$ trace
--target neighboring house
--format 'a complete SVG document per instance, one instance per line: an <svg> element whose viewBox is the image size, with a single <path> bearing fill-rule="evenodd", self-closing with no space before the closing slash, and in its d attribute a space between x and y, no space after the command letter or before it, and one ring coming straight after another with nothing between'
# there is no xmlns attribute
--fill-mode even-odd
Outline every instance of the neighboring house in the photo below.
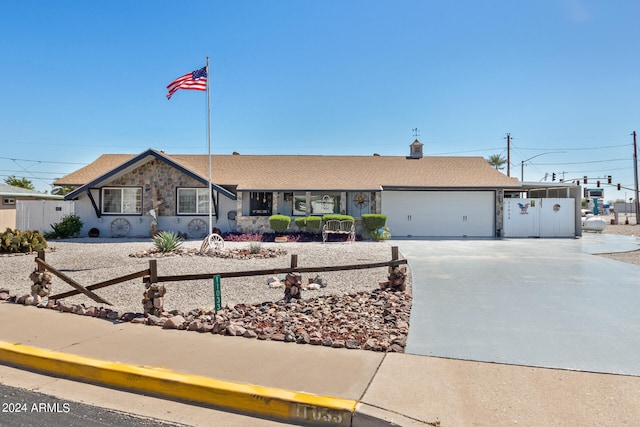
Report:
<svg viewBox="0 0 640 427"><path fill-rule="evenodd" d="M212 155L211 193L213 200L213 226L224 232L233 231L252 233L270 231L268 217L276 213L292 216L319 215L330 213L345 213L358 218L367 213L382 213L388 216L387 224L394 236L491 237L500 236L503 228L503 209L505 192L516 194L521 190L520 182L496 170L482 157L455 157L423 156L423 144L416 140L410 146L409 156L242 155ZM171 155L151 149L137 155L125 154L103 154L91 164L55 181L55 185L76 187L64 200L75 200L75 212L84 222L83 235L93 228L102 236L148 236L152 229L152 213L157 216L157 229L187 233L190 237L199 238L207 234L209 210L208 167L207 155Z"/></svg>
<svg viewBox="0 0 640 427"><path fill-rule="evenodd" d="M17 220L17 207L21 202L32 201L59 200L63 200L63 196L53 195L6 184L0 182L0 195L1 199L0 210L0 231L3 231L7 228L18 229Z"/></svg>

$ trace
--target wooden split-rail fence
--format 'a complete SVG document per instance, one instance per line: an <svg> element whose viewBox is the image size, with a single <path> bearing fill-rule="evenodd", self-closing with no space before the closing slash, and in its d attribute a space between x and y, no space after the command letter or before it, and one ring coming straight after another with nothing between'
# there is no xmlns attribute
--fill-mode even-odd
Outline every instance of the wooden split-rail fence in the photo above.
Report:
<svg viewBox="0 0 640 427"><path fill-rule="evenodd" d="M285 274L294 272L301 273L338 271L353 270L395 266L408 263L406 259L400 259L398 248L394 245L391 249L391 260L382 262L346 265L303 267L298 267L298 258L297 254L291 254L290 267L269 269L227 272L202 273L181 275L163 276L158 276L157 259L149 259L149 268L122 276L93 284L85 287L46 262L44 251L39 251L35 260L39 272L48 271L75 289L70 291L50 296L49 299L56 300L73 296L81 293L100 304L113 305L92 291L142 277L143 282L155 283L166 282L173 282L210 279L217 274L222 278L227 278Z"/></svg>

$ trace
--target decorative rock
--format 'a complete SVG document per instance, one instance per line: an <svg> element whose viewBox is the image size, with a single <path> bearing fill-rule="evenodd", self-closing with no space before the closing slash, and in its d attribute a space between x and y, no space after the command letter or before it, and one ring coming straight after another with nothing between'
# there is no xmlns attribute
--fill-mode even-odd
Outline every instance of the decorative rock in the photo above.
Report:
<svg viewBox="0 0 640 427"><path fill-rule="evenodd" d="M163 328L166 329L178 329L185 321L184 317L180 315L176 315L169 318L164 321Z"/></svg>
<svg viewBox="0 0 640 427"><path fill-rule="evenodd" d="M226 333L231 336L243 336L246 331L246 327L245 329L242 325L231 323L227 326L226 331Z"/></svg>
<svg viewBox="0 0 640 427"><path fill-rule="evenodd" d="M387 352L396 352L400 353L404 351L404 348L397 344L392 344L387 348Z"/></svg>
<svg viewBox="0 0 640 427"><path fill-rule="evenodd" d="M137 313L129 312L127 312L122 315L121 320L125 322L130 322L132 321L139 316Z"/></svg>
<svg viewBox="0 0 640 427"><path fill-rule="evenodd" d="M255 331L247 329L243 335L243 337L248 338L255 338L257 337L257 333Z"/></svg>
<svg viewBox="0 0 640 427"><path fill-rule="evenodd" d="M333 348L344 348L345 346L345 340L337 339L338 340L334 340L331 346Z"/></svg>
<svg viewBox="0 0 640 427"><path fill-rule="evenodd" d="M62 312L72 312L73 310L73 305L69 304L64 301L59 301L57 305L58 310L59 310Z"/></svg>
<svg viewBox="0 0 640 427"><path fill-rule="evenodd" d="M276 333L271 336L271 340L276 341L285 341L285 335L282 333Z"/></svg>
<svg viewBox="0 0 640 427"><path fill-rule="evenodd" d="M331 347L333 345L333 341L332 338L328 337L322 339L322 345L324 346Z"/></svg>
<svg viewBox="0 0 640 427"><path fill-rule="evenodd" d="M162 325L163 322L164 324L165 319L155 315L148 315L147 320L147 324L154 326L155 325Z"/></svg>
<svg viewBox="0 0 640 427"><path fill-rule="evenodd" d="M10 295L8 291L3 290L1 291L0 292L0 300L8 300L10 297Z"/></svg>
<svg viewBox="0 0 640 427"><path fill-rule="evenodd" d="M200 320L194 320L193 322L189 323L189 324L186 329L190 331L199 331L204 329L203 324Z"/></svg>
<svg viewBox="0 0 640 427"><path fill-rule="evenodd" d="M345 347L348 349L358 349L360 348L360 344L357 340L353 339L349 339L345 341Z"/></svg>
<svg viewBox="0 0 640 427"><path fill-rule="evenodd" d="M284 341L287 342L296 342L296 337L294 333L290 331L286 331L284 335Z"/></svg>
<svg viewBox="0 0 640 427"><path fill-rule="evenodd" d="M296 343L301 344L309 344L310 342L310 338L309 334L305 331L301 331L296 338Z"/></svg>
<svg viewBox="0 0 640 427"><path fill-rule="evenodd" d="M136 317L130 320L132 321L129 321L133 324L146 324L148 319L142 316L143 317Z"/></svg>

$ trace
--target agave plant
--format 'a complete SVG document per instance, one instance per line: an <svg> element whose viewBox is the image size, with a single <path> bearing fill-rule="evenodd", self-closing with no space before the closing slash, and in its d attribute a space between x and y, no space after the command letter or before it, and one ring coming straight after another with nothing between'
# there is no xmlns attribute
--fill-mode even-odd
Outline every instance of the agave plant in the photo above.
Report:
<svg viewBox="0 0 640 427"><path fill-rule="evenodd" d="M161 231L153 238L154 248L159 252L165 253L174 252L178 250L182 245L183 241L181 237L176 233L167 231Z"/></svg>

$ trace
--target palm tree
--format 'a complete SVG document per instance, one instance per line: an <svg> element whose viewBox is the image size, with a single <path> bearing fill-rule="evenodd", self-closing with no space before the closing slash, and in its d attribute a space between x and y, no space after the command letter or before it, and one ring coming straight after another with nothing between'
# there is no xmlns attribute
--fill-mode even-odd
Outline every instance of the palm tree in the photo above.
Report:
<svg viewBox="0 0 640 427"><path fill-rule="evenodd" d="M495 167L496 170L503 169L503 165L508 161L499 154L495 154L490 156L487 160L490 165L494 167Z"/></svg>

